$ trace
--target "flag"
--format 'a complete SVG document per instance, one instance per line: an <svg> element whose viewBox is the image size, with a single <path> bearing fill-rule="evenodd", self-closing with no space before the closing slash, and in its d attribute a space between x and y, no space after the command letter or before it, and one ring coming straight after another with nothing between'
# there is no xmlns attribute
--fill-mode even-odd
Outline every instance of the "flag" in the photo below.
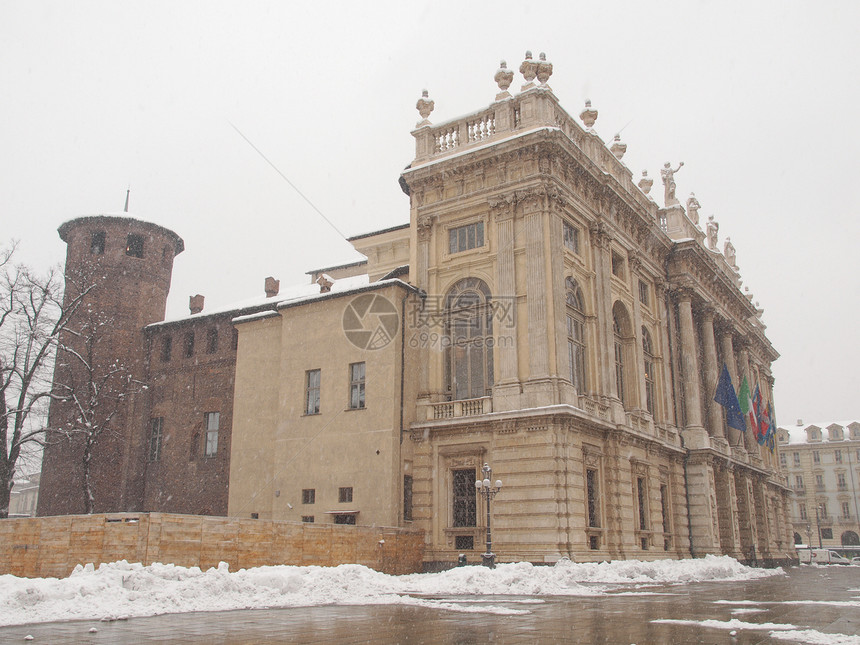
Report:
<svg viewBox="0 0 860 645"><path fill-rule="evenodd" d="M746 427L736 392L732 384L730 375L726 364L724 363L714 397L714 401L723 406L726 411L726 422L728 426L744 432Z"/></svg>
<svg viewBox="0 0 860 645"><path fill-rule="evenodd" d="M763 427L764 420L763 419L764 414L763 403L760 390L757 384L752 399L752 401L756 422L753 426L754 435L760 446L764 443L764 435L766 430L766 426Z"/></svg>
<svg viewBox="0 0 860 645"><path fill-rule="evenodd" d="M761 411L761 415L759 421L759 431L758 442L760 445L764 445L768 438L770 433L771 424L771 420L769 412L769 404L766 406L762 404Z"/></svg>
<svg viewBox="0 0 860 645"><path fill-rule="evenodd" d="M750 393L748 380L745 374L742 381L741 387L738 393L738 396L741 412L749 417L750 427L754 432L758 426L758 422L756 416Z"/></svg>

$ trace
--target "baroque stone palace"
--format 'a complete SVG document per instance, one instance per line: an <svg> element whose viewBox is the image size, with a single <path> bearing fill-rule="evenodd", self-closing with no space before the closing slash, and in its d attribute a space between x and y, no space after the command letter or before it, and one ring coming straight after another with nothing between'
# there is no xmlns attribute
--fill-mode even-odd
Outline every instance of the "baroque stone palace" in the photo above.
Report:
<svg viewBox="0 0 860 645"><path fill-rule="evenodd" d="M776 437L781 445L780 464L794 495L790 516L794 529L794 542L815 547L849 547L860 553L860 421L804 424L799 420L796 426L779 427Z"/></svg>
<svg viewBox="0 0 860 645"><path fill-rule="evenodd" d="M577 120L561 107L548 83L553 65L527 53L520 92L510 93L514 73L503 64L494 77L500 88L491 105L452 122L430 123L434 104L426 91L418 102L415 157L399 180L410 202L409 223L349 239L367 261L311 271L312 283L286 294L268 277L265 298L226 311L205 312L202 295L192 297L189 317L162 321L173 257L185 244L171 231L127 217L89 217L66 223L59 231L69 246L67 267L96 263L113 280L92 290L100 308L122 311L123 341L115 344L149 387L132 397L107 448L96 447L93 459L96 509L184 512L300 521L412 526L425 530L427 567L481 554L488 513L474 487L486 462L504 485L491 506L494 551L500 561L686 557L716 554L774 562L794 558L789 491L779 470L779 453L758 446L751 431L730 429L713 397L723 364L737 389L744 376L772 402L771 362L778 358L750 295L743 293L733 248L727 239L721 252L712 216L702 231L695 195L682 205L676 197L675 166L662 166L663 207L650 196L653 180L644 173L637 183L623 161L626 145L617 137L607 145L593 129L599 111L587 101ZM79 477L74 442L47 448L43 470L40 515L79 511L71 480Z"/></svg>

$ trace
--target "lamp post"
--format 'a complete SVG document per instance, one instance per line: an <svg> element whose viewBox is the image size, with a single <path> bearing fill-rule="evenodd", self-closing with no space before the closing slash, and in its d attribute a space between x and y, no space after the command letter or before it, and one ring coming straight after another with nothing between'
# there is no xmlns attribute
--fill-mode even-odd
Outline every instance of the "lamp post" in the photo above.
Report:
<svg viewBox="0 0 860 645"><path fill-rule="evenodd" d="M491 480L492 470L486 462L482 467L483 480L476 480L475 485L477 492L483 496L485 500L486 512L486 551L482 556L482 565L491 568L495 567L494 559L496 555L492 552L491 529L491 501L500 490L502 486L501 480L496 480L494 488L491 485Z"/></svg>
<svg viewBox="0 0 860 645"><path fill-rule="evenodd" d="M823 548L822 547L822 540L820 522L820 517L819 510L821 505L818 503L816 503L816 525L818 536L819 545L819 549Z"/></svg>

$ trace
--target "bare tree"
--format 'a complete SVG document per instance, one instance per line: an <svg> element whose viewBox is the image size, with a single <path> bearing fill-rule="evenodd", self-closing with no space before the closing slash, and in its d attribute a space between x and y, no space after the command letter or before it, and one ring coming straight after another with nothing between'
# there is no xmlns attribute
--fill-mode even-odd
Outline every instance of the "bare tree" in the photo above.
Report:
<svg viewBox="0 0 860 645"><path fill-rule="evenodd" d="M80 306L88 289L81 289L75 297L63 299L63 276L57 267L40 276L27 267L13 262L18 243L14 242L0 251L0 518L8 517L10 498L18 463L28 447L44 446L50 435L44 422L49 401L57 396L52 384L52 364L61 334Z"/></svg>
<svg viewBox="0 0 860 645"><path fill-rule="evenodd" d="M111 317L103 312L89 310L85 306L64 330L62 343L58 348L55 382L55 395L63 412L52 419L62 433L84 444L80 457L81 487L84 498L84 507L87 514L94 513L95 502L93 480L94 450L104 435L116 435L114 424L122 415L127 398L143 389L143 383L134 378L129 365L113 356L108 347L101 346L110 342Z"/></svg>

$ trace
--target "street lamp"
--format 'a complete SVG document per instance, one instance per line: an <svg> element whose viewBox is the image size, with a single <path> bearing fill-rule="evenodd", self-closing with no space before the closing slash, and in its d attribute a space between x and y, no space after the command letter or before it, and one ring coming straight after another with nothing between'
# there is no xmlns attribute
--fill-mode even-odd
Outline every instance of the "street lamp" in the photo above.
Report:
<svg viewBox="0 0 860 645"><path fill-rule="evenodd" d="M817 503L815 508L816 512L816 524L818 536L819 545L819 549L823 548L822 547L822 540L820 522L820 517L819 510L822 505Z"/></svg>
<svg viewBox="0 0 860 645"><path fill-rule="evenodd" d="M485 500L486 510L486 551L482 556L482 565L491 568L495 567L494 559L496 555L492 552L491 529L491 514L490 507L491 501L500 490L502 486L501 480L495 480L495 487L491 487L491 478L492 470L486 462L482 467L483 480L476 480L475 485L477 492L483 496Z"/></svg>

